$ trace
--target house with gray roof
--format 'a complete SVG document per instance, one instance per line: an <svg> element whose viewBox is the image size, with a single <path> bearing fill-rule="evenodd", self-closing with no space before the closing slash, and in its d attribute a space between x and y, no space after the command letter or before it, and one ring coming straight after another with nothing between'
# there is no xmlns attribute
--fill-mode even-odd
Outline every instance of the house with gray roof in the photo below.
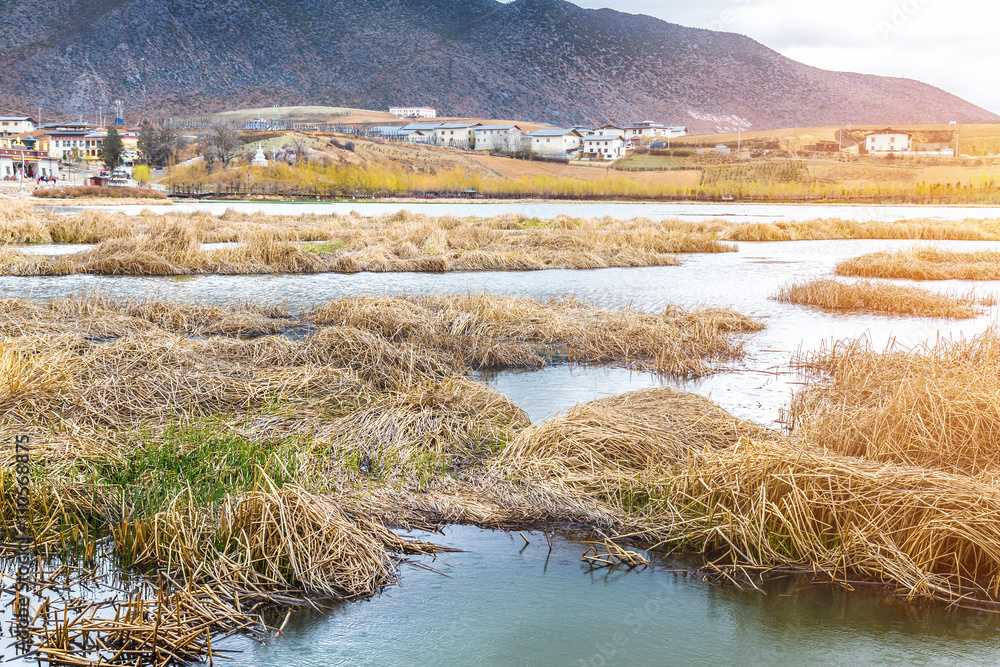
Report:
<svg viewBox="0 0 1000 667"><path fill-rule="evenodd" d="M571 128L561 129L560 128L536 130L529 135L531 151L540 155L566 154L579 150L582 146L584 135L579 129Z"/></svg>

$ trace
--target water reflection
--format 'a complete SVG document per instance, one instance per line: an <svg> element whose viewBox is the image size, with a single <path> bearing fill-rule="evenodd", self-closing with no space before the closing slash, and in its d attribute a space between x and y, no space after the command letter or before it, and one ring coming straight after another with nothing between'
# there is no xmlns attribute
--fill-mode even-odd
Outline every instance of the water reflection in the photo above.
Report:
<svg viewBox="0 0 1000 667"><path fill-rule="evenodd" d="M454 526L430 538L465 550L428 563L447 576L404 566L401 585L368 602L346 605L330 615L301 614L290 620L283 637L259 647L242 640L233 642L248 651L236 657L235 665L562 665L887 664L991 664L1000 659L1000 619L966 611L919 611L886 604L878 591L865 590L849 593L799 577L776 580L765 587L766 594L706 583L696 576L668 572L676 566L664 561L645 571L592 571L579 561L585 547L564 537L554 536L551 554L542 534L530 533L527 547L519 535Z"/></svg>

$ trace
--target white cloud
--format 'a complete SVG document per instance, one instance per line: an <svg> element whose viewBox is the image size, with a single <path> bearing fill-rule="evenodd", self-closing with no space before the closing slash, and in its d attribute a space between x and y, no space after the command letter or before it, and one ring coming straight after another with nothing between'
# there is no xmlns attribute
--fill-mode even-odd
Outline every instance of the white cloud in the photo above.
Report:
<svg viewBox="0 0 1000 667"><path fill-rule="evenodd" d="M995 112L1000 112L1000 87L992 85L1000 54L996 44L996 18L1000 18L1000 6L991 0L845 0L823 3L807 0L705 0L695 3L685 0L574 0L578 5L591 8L606 7L632 13L652 15L675 24L741 33L797 61L827 69L913 78L932 84Z"/></svg>

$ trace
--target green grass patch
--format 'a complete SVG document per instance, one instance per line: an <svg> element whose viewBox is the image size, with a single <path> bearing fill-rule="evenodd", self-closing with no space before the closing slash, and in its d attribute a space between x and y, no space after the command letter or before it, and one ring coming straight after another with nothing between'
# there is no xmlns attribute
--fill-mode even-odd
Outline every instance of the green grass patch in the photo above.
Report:
<svg viewBox="0 0 1000 667"><path fill-rule="evenodd" d="M345 242L341 240L332 241L310 242L303 244L303 249L307 251L321 256L323 255L330 254L346 246Z"/></svg>
<svg viewBox="0 0 1000 667"><path fill-rule="evenodd" d="M145 441L136 448L124 465L106 466L100 470L100 482L120 489L124 501L133 507L137 517L150 515L161 509L181 492L190 489L194 502L200 506L215 505L231 492L247 491L253 488L260 470L264 471L279 485L293 481L296 465L294 453L298 443L286 441L255 441L234 432L228 424L211 420L187 420L167 427L159 437L147 432L139 437Z"/></svg>

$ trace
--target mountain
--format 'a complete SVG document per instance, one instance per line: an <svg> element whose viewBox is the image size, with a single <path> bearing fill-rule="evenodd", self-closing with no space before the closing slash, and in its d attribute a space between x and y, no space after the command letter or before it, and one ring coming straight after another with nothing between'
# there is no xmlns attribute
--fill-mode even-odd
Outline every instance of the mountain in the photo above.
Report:
<svg viewBox="0 0 1000 667"><path fill-rule="evenodd" d="M430 105L449 116L511 118L566 125L653 119L706 131L737 127L760 129L816 125L999 122L1000 117L937 88L913 80L825 71L795 62L742 35L683 27L649 17L608 10L586 10L561 0L516 0L507 4L491 0L175 0L0 0L0 14L8 19L0 37L0 112L29 112L38 107L71 115L94 115L98 106L108 109L115 98L124 99L129 118L195 114L244 107L308 104L384 109L391 105Z"/></svg>

